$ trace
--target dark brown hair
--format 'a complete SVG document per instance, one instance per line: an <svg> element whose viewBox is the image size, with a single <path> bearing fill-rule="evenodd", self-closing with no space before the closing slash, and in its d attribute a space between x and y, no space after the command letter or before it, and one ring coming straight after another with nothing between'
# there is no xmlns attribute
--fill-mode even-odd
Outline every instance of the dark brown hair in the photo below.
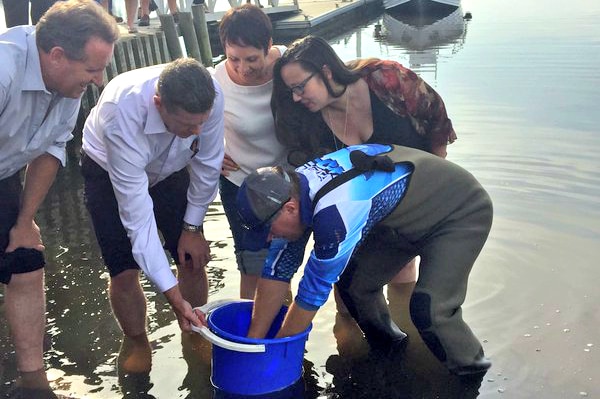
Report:
<svg viewBox="0 0 600 399"><path fill-rule="evenodd" d="M222 47L224 51L227 44L235 44L243 47L250 46L263 50L267 54L272 36L272 25L268 16L257 6L250 4L245 4L241 6L229 9L222 18L219 27L219 34Z"/></svg>

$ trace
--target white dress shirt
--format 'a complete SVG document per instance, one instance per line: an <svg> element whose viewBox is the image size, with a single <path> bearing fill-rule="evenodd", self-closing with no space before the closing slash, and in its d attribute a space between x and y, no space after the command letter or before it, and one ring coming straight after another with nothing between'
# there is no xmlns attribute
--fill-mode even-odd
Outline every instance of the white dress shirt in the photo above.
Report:
<svg viewBox="0 0 600 399"><path fill-rule="evenodd" d="M153 203L147 189L174 173L189 165L190 181L187 196L188 203L184 219L188 223L195 225L202 224L209 205L216 197L224 150L223 139L223 95L217 82L213 80L217 94L208 119L201 127L201 135L181 138L167 131L153 100L159 75L164 68L164 64L135 70L121 74L110 81L103 91L98 103L91 111L86 121L83 132L83 148L87 155L108 172L118 201L120 217L132 243L133 257L150 280L163 292L177 284L159 237L153 211ZM197 154L191 150L192 144L198 138Z"/></svg>
<svg viewBox="0 0 600 399"><path fill-rule="evenodd" d="M15 174L31 161L45 153L49 153L65 165L66 161L66 142L73 137L71 133L75 126L81 99L64 98L47 90L43 81L38 51L35 41L35 31L33 26L17 26L0 34L0 181Z"/></svg>

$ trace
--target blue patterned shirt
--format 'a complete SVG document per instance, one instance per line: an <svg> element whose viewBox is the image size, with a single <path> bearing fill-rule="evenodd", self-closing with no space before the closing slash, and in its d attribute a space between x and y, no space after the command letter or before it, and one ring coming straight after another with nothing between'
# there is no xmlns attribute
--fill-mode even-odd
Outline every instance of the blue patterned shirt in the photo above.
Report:
<svg viewBox="0 0 600 399"><path fill-rule="evenodd" d="M395 172L371 171L365 172L350 180L339 185L320 197L315 205L313 200L321 188L331 180L353 168L350 158L350 151L359 150L369 155L376 155L388 152L393 148L388 145L371 144L348 147L309 162L296 169L300 177L300 186L301 220L308 228L301 239L291 242L280 239L274 240L271 244L263 273L263 278L285 281L290 281L302 262L306 244L312 231L315 244L304 269L304 274L299 284L296 303L307 310L316 310L325 303L334 284L345 269L352 256L374 226L392 212L403 198L413 167L407 163L395 164Z"/></svg>

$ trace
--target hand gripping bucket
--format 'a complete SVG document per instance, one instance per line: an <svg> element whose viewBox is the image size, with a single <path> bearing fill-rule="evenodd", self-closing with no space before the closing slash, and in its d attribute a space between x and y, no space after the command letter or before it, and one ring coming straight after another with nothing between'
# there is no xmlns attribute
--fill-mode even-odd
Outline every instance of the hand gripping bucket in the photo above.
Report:
<svg viewBox="0 0 600 399"><path fill-rule="evenodd" d="M241 300L226 300L209 303L199 309L207 315L208 327L192 328L206 337L213 344L211 381L216 388L225 392L243 395L260 395L278 391L290 386L301 378L305 345L311 326L303 332L290 337L274 338L280 327L288 308L283 306L274 321L265 339L255 339L246 337L250 324L253 302Z"/></svg>

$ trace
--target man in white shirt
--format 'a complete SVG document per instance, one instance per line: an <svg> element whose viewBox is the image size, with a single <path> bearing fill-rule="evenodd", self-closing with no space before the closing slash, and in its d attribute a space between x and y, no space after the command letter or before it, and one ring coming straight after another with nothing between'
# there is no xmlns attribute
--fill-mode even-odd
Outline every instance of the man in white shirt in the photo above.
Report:
<svg viewBox="0 0 600 399"><path fill-rule="evenodd" d="M17 397L56 397L50 390L44 369L43 354L43 339L45 324L44 265L43 245L39 229L33 218L54 180L60 164L66 164L66 142L72 138L71 132L75 126L82 94L90 84L103 85L103 72L113 54L113 44L118 38L118 28L113 18L94 2L70 0L58 2L46 12L36 26L19 26L0 32L0 282L5 285L4 310L15 348L19 376ZM26 167L24 184L20 172Z"/></svg>
<svg viewBox="0 0 600 399"><path fill-rule="evenodd" d="M150 364L146 326L146 301L138 279L140 269L168 299L183 331L191 331L191 324L200 325L201 321L191 308L207 302L208 283L205 267L209 260L210 250L203 233L202 224L209 205L215 199L224 151L223 136L223 96L217 83L200 63L192 59L180 59L168 64L138 69L119 75L108 84L86 121L83 136L82 172L85 180L85 199L105 263L110 271L109 295L115 316L126 338L141 350L132 354L146 351L145 361L120 365L131 372L147 372ZM159 229L178 268L178 280L173 274L159 236Z"/></svg>

